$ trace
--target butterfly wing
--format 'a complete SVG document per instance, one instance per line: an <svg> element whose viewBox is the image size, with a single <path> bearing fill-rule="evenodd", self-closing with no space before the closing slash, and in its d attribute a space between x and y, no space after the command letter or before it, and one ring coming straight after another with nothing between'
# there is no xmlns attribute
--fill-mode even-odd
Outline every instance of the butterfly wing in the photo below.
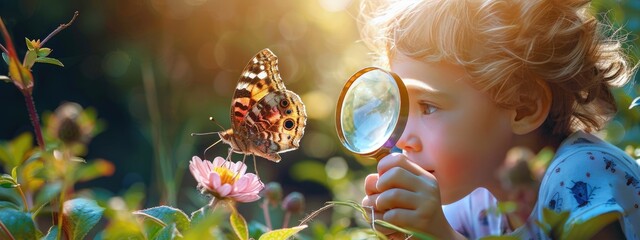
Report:
<svg viewBox="0 0 640 240"><path fill-rule="evenodd" d="M285 88L279 73L277 56L271 52L267 47L255 55L248 63L242 72L233 97L231 105L231 119L233 131L238 131L238 127L242 124L246 116L253 106L270 92L283 91Z"/></svg>
<svg viewBox="0 0 640 240"><path fill-rule="evenodd" d="M299 96L292 91L284 90L268 93L251 108L241 125L240 130L246 130L242 136L246 134L246 138L250 140L248 146L251 153L265 158L275 162L280 160L278 153L286 152L297 149L300 141L304 133L307 117L305 107Z"/></svg>

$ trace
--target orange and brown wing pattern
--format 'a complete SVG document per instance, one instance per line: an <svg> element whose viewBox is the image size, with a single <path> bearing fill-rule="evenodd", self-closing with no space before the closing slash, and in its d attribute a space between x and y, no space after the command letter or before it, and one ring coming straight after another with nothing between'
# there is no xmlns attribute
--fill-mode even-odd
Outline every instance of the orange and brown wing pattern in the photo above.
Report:
<svg viewBox="0 0 640 240"><path fill-rule="evenodd" d="M234 130L237 131L245 117L254 105L269 93L284 90L285 88L278 70L278 58L268 49L263 49L250 60L242 72L233 97L231 105L231 120Z"/></svg>
<svg viewBox="0 0 640 240"><path fill-rule="evenodd" d="M275 162L280 160L278 153L286 152L297 149L300 141L304 133L307 117L305 107L300 97L292 91L284 90L269 93L251 108L240 127L241 133L236 134L237 137L241 137L247 141L248 152L265 158Z"/></svg>

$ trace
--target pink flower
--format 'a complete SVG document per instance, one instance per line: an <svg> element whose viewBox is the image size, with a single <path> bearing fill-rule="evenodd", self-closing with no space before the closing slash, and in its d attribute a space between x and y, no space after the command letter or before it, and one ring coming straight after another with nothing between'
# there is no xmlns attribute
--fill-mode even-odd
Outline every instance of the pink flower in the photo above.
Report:
<svg viewBox="0 0 640 240"><path fill-rule="evenodd" d="M197 182L199 190L203 193L208 193L219 199L230 199L239 202L253 202L260 198L259 193L265 186L256 175L252 173L245 174L247 167L244 163L240 162L233 163L220 157L215 157L213 161L203 160L195 155L190 162L189 169Z"/></svg>

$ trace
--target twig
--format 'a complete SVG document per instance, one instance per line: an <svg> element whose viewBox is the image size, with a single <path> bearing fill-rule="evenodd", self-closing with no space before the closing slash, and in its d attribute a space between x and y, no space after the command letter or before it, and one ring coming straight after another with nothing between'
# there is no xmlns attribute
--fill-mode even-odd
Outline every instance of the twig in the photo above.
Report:
<svg viewBox="0 0 640 240"><path fill-rule="evenodd" d="M321 212L334 206L336 204L330 203L321 208L314 211L302 220L298 226L301 226L306 224L306 223L314 218L321 213Z"/></svg>
<svg viewBox="0 0 640 240"><path fill-rule="evenodd" d="M72 18L68 23L64 24L62 24L52 32L40 43L40 47L44 46L47 41L58 33L71 25L75 20L79 14L78 10L77 12L76 10Z"/></svg>

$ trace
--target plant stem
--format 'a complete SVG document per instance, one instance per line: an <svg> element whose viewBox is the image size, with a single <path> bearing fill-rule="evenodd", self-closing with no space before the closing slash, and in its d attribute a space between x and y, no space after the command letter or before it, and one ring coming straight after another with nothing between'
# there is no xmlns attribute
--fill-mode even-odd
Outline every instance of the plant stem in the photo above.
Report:
<svg viewBox="0 0 640 240"><path fill-rule="evenodd" d="M41 129L39 121L39 118L36 111L35 104L33 98L31 94L27 92L23 92L24 97L27 108L34 130L36 136L37 142L39 146L42 151L45 151L45 147Z"/></svg>
<svg viewBox="0 0 640 240"><path fill-rule="evenodd" d="M0 43L0 48L4 53L8 54L9 53L7 49L1 44Z"/></svg>
<svg viewBox="0 0 640 240"><path fill-rule="evenodd" d="M22 190L20 186L18 186L17 189L18 191L21 196L24 206L25 209L28 213L29 211L29 206L26 200L26 198L23 191Z"/></svg>
<svg viewBox="0 0 640 240"><path fill-rule="evenodd" d="M57 239L62 239L64 229L63 224L63 219L64 221L63 214L66 191L66 180L63 180L62 187L62 191L61 189L59 200L58 219L57 223L58 227L58 232Z"/></svg>
<svg viewBox="0 0 640 240"><path fill-rule="evenodd" d="M265 200L261 206L265 219L265 224L267 225L268 231L270 231L272 230L272 226L271 222L270 215L268 207L269 201L266 197Z"/></svg>
<svg viewBox="0 0 640 240"><path fill-rule="evenodd" d="M218 204L219 202L214 196L208 205L211 212L213 212Z"/></svg>
<svg viewBox="0 0 640 240"><path fill-rule="evenodd" d="M11 240L15 240L15 239L12 235L8 229L3 223L0 219L0 227L6 234L9 238Z"/></svg>
<svg viewBox="0 0 640 240"><path fill-rule="evenodd" d="M47 41L58 33L66 28L72 24L75 20L79 14L79 13L80 12L76 11L73 16L71 20L67 23L66 24L62 24L52 32L40 43L40 47L44 46L44 45Z"/></svg>
<svg viewBox="0 0 640 240"><path fill-rule="evenodd" d="M284 217L283 221L282 228L287 228L288 226L288 224L290 219L291 213L290 211L286 211Z"/></svg>

